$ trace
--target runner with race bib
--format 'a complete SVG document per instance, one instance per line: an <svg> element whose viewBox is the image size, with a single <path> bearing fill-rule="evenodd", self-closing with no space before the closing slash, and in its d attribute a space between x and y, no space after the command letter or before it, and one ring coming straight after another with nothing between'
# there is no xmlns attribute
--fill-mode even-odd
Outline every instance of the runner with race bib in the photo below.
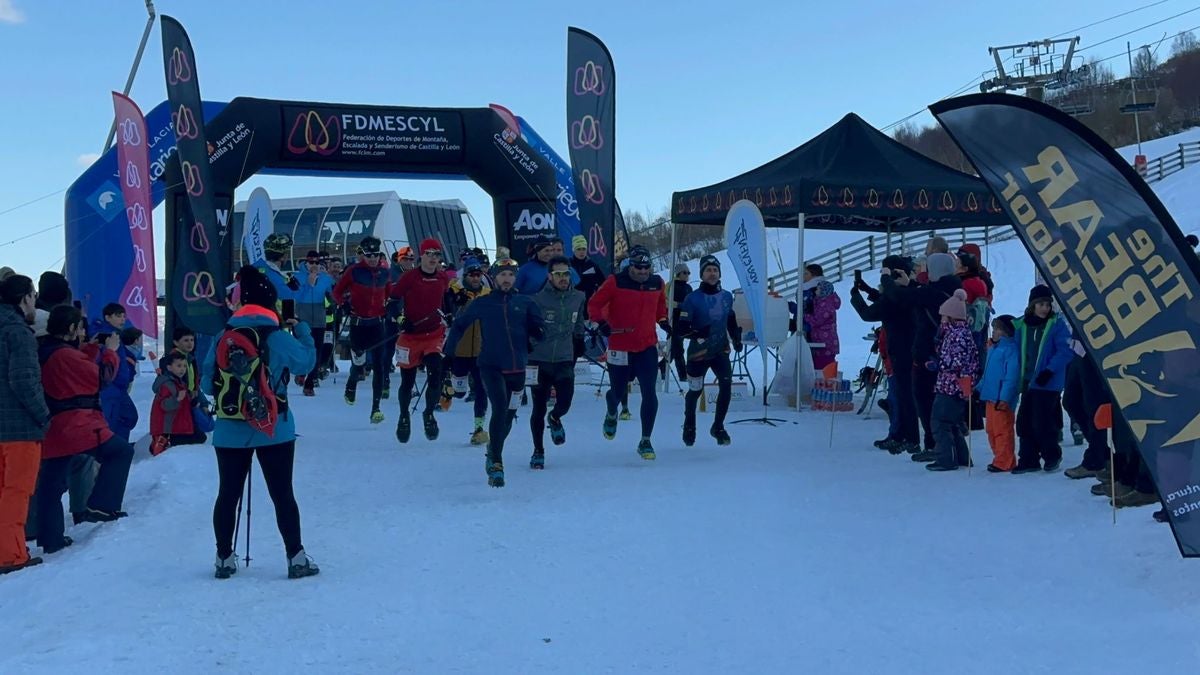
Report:
<svg viewBox="0 0 1200 675"><path fill-rule="evenodd" d="M637 451L643 459L652 460L656 457L651 440L658 404L655 385L658 359L656 324L666 327L667 310L663 279L652 271L651 257L645 247L635 245L630 251L628 268L606 279L587 305L589 318L599 323L600 333L610 336L607 358L611 386L606 395L607 412L603 424L603 435L610 440L615 438L618 420L617 413L622 394L630 382L636 379L640 390L641 439Z"/></svg>

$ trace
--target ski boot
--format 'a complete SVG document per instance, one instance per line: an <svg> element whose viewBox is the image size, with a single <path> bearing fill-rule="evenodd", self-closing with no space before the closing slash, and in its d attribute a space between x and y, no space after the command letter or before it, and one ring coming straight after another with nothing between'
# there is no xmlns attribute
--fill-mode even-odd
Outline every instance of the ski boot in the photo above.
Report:
<svg viewBox="0 0 1200 675"><path fill-rule="evenodd" d="M289 559L288 564L288 579L297 579L317 575L320 571L316 563L301 549L297 554Z"/></svg>
<svg viewBox="0 0 1200 675"><path fill-rule="evenodd" d="M353 389L347 388L344 393L344 399L347 405L354 406L356 399L356 391Z"/></svg>
<svg viewBox="0 0 1200 675"><path fill-rule="evenodd" d="M549 429L552 442L556 445L563 445L566 440L565 430L560 419L556 418L551 414L547 416L547 422Z"/></svg>
<svg viewBox="0 0 1200 675"><path fill-rule="evenodd" d="M237 573L238 569L237 557L236 553L232 553L229 557L222 559L218 554L215 564L215 573L214 575L216 579L227 579Z"/></svg>
<svg viewBox="0 0 1200 675"><path fill-rule="evenodd" d="M632 415L628 407L622 407L619 417L621 421L628 421L632 419Z"/></svg>
<svg viewBox="0 0 1200 675"><path fill-rule="evenodd" d="M377 409L372 411L370 418L371 424L379 424L383 422L385 418L381 410Z"/></svg>
<svg viewBox="0 0 1200 675"><path fill-rule="evenodd" d="M683 443L688 447L692 447L696 440L696 430L694 425L684 425L682 437Z"/></svg>
<svg viewBox="0 0 1200 675"><path fill-rule="evenodd" d="M396 437L399 442L403 444L407 443L410 439L411 435L411 422L407 411L402 411L396 430Z"/></svg>
<svg viewBox="0 0 1200 675"><path fill-rule="evenodd" d="M504 472L503 465L498 462L492 463L486 461L486 470L488 477L488 485L494 487L504 487L505 483L504 478Z"/></svg>
<svg viewBox="0 0 1200 675"><path fill-rule="evenodd" d="M712 427L710 430L710 434L717 442L718 446L727 446L731 444L731 439L726 430L722 427Z"/></svg>
<svg viewBox="0 0 1200 675"><path fill-rule="evenodd" d="M315 392L314 388L306 386L303 390L303 395L306 397L315 397Z"/></svg>
<svg viewBox="0 0 1200 675"><path fill-rule="evenodd" d="M433 411L427 411L422 414L423 418L424 432L427 439L431 441L436 440L439 434L439 427L434 415Z"/></svg>
<svg viewBox="0 0 1200 675"><path fill-rule="evenodd" d="M614 439L616 434L618 417L614 415L606 414L603 421L602 430L604 438L608 440Z"/></svg>
<svg viewBox="0 0 1200 675"><path fill-rule="evenodd" d="M544 451L536 451L531 455L530 468L534 470L544 470L545 458Z"/></svg>
<svg viewBox="0 0 1200 675"><path fill-rule="evenodd" d="M648 438L642 438L638 446L637 451L643 460L652 460L656 459L656 455L650 439Z"/></svg>

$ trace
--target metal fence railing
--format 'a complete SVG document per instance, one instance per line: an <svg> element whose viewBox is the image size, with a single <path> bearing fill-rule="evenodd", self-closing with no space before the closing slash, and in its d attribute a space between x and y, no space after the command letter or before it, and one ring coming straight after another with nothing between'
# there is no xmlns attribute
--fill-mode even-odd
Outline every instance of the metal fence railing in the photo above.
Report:
<svg viewBox="0 0 1200 675"><path fill-rule="evenodd" d="M932 230L915 233L900 233L889 236L872 235L807 260L805 264L816 263L822 267L825 279L832 283L836 283L852 275L855 270L874 270L880 267L884 258L890 255L922 255L929 240L937 235L946 239L952 252L966 243L975 243L981 246L1007 241L1017 236L1011 227L964 228L949 230ZM785 296L794 293L803 276L799 268L785 271L768 278L768 289Z"/></svg>

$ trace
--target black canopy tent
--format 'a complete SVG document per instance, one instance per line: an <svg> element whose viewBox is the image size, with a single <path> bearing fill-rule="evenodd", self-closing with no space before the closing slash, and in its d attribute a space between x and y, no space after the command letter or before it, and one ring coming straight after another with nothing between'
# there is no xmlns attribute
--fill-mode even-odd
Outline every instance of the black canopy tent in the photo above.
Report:
<svg viewBox="0 0 1200 675"><path fill-rule="evenodd" d="M722 225L731 204L741 199L750 199L759 207L768 226L880 232L910 232L942 227L965 227L1007 224L1007 218L983 181L970 175L951 169L912 150L875 129L852 112L824 132L786 154L748 172L710 186L672 194L672 217L674 223Z"/></svg>
<svg viewBox="0 0 1200 675"><path fill-rule="evenodd" d="M672 194L672 224L723 225L732 204L745 198L756 203L768 227L799 228L797 261L804 262L804 229L863 231L886 234L927 230L942 227L977 227L1009 224L1006 215L986 184L979 178L952 169L905 147L851 113L819 135L782 156L748 172L706 187ZM797 398L799 402L799 363L797 359ZM797 284L798 306L801 286Z"/></svg>

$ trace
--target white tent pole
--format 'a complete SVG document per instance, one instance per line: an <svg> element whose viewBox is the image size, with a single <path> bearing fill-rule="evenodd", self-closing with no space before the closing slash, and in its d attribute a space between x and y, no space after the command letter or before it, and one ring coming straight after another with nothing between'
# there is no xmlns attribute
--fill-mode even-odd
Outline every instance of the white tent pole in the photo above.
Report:
<svg viewBox="0 0 1200 675"><path fill-rule="evenodd" d="M798 254L796 292L795 290L796 314L796 337L803 336L803 273L805 265L804 253L805 225L805 213L798 213L798 222L797 250ZM801 410L801 360L803 356L800 349L801 340L797 338L796 361L796 403L797 411Z"/></svg>
<svg viewBox="0 0 1200 675"><path fill-rule="evenodd" d="M673 306L682 300L674 297L675 275L675 268L678 259L677 246L677 225L672 218L670 222L671 232L671 245L670 268L668 272L667 293L669 310L668 315L668 321L673 331L677 328L673 320L674 315ZM671 346L675 338L669 338L668 345L668 365L661 389L664 394L669 393L670 373L675 366L672 361Z"/></svg>

